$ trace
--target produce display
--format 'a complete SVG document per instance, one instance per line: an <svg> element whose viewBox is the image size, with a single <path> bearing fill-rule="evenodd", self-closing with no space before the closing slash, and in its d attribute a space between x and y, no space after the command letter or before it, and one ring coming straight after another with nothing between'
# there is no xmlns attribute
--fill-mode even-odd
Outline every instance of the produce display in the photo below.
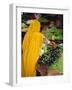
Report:
<svg viewBox="0 0 72 90"><path fill-rule="evenodd" d="M56 47L48 46L50 45L44 45L46 46L42 49L47 48L46 52L41 56L40 55L39 59L38 63L40 64L43 64L49 67L51 65L56 62L59 57L61 56L62 50L62 46L57 45Z"/></svg>
<svg viewBox="0 0 72 90"><path fill-rule="evenodd" d="M47 30L43 30L43 32L42 32L48 39L52 40L54 37L54 40L62 40L63 38L63 33L62 29L59 29L55 27L51 27L51 28Z"/></svg>

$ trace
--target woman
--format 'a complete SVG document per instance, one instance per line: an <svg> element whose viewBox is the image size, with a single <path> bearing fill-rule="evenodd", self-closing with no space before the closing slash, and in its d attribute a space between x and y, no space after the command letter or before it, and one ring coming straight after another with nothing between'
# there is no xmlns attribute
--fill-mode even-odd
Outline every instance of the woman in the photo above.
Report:
<svg viewBox="0 0 72 90"><path fill-rule="evenodd" d="M38 19L40 15L38 14L34 14L34 15L36 19L33 20L30 25L26 34L25 35L24 39L23 40L22 48L23 52L22 57L22 77L27 77L36 76L36 64L39 56L40 50L42 46L43 40L43 36L41 32L40 31L40 21L39 23Z"/></svg>

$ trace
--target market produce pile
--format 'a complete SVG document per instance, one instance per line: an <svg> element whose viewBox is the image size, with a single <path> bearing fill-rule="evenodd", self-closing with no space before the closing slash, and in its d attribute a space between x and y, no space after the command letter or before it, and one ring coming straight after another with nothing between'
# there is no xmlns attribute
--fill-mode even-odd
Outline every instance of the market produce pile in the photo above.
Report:
<svg viewBox="0 0 72 90"><path fill-rule="evenodd" d="M49 67L50 66L57 61L60 56L61 56L63 48L62 45L57 45L56 47L48 46L50 45L45 45L45 48L44 46L43 50L47 49L46 50L43 55L39 57L39 59L38 63L42 65L45 65Z"/></svg>
<svg viewBox="0 0 72 90"><path fill-rule="evenodd" d="M50 40L51 40L53 36L55 40L62 40L63 38L63 33L62 29L59 29L54 26L55 27L51 27L51 28L47 30L43 30L43 32L42 32L45 36L47 38Z"/></svg>

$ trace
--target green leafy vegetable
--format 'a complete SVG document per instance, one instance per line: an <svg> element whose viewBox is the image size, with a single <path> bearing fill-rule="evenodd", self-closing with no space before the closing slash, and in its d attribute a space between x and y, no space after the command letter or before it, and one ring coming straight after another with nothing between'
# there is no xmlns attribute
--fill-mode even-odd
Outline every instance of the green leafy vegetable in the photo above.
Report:
<svg viewBox="0 0 72 90"><path fill-rule="evenodd" d="M51 47L51 46L46 45L47 50L46 54L45 52L42 56L40 56L38 63L41 64L49 66L48 67L54 63L55 63L57 59L61 56L62 50L62 46Z"/></svg>

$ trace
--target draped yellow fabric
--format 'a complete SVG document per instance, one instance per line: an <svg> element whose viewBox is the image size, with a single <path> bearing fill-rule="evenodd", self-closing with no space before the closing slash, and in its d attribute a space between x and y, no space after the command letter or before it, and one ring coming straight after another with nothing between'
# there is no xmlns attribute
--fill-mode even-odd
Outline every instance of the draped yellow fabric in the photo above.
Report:
<svg viewBox="0 0 72 90"><path fill-rule="evenodd" d="M23 40L22 48L23 52L22 57L22 77L27 77L36 76L36 65L39 55L43 40L43 36L40 32L40 22L37 20L33 20L30 25L27 32L26 33Z"/></svg>

